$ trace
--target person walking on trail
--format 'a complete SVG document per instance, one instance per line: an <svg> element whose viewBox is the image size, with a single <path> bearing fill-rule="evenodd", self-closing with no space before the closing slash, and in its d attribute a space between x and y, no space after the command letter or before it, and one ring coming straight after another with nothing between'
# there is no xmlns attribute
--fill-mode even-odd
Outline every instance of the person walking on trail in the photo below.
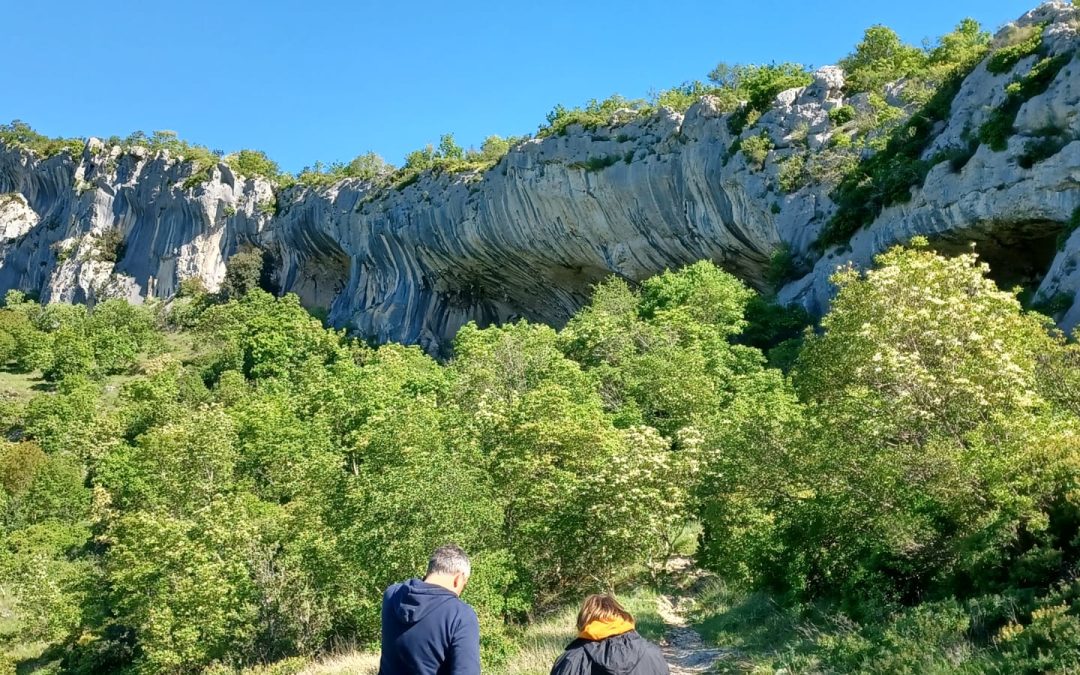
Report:
<svg viewBox="0 0 1080 675"><path fill-rule="evenodd" d="M669 675L669 669L658 647L642 638L636 631L633 617L612 595L596 594L587 597L577 617L578 637L566 647L566 651L555 661L550 675Z"/></svg>
<svg viewBox="0 0 1080 675"><path fill-rule="evenodd" d="M437 548L430 557L425 577L391 585L384 593L382 609L382 647L379 675L476 675L480 673L479 643L479 626L476 612L460 598L471 573L470 560L460 547L450 545Z"/></svg>

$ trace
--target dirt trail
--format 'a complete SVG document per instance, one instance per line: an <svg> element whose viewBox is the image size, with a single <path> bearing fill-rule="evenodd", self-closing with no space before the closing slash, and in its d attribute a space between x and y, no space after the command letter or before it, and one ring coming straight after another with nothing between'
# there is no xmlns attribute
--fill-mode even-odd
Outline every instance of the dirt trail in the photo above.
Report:
<svg viewBox="0 0 1080 675"><path fill-rule="evenodd" d="M658 599L658 613L668 628L661 642L661 649L673 675L683 675L710 672L718 661L736 657L734 650L706 646L700 634L690 627L686 615L693 603L692 591L701 574L688 558L675 558L668 563L668 571L677 582L676 587L689 590L674 594L663 594Z"/></svg>

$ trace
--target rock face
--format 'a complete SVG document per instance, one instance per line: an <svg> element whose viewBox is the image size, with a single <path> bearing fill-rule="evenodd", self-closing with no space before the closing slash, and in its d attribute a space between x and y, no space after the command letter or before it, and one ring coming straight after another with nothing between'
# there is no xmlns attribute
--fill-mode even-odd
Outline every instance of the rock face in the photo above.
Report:
<svg viewBox="0 0 1080 675"><path fill-rule="evenodd" d="M613 273L634 281L700 259L709 258L761 290L776 281L767 274L774 253L785 249L805 275L779 289L778 298L823 312L831 293L828 277L841 264L868 265L882 249L922 234L943 250L963 248L971 240L1004 276L1028 283L1041 280L1040 297L1074 293L1080 288L1080 236L1074 233L1060 252L1054 243L1080 203L1080 140L1026 169L1018 161L1028 142L1049 125L1080 139L1080 63L1073 59L1046 91L1023 104L1006 151L995 152L983 145L958 173L946 161L936 166L908 203L888 208L846 246L819 253L811 247L832 213L832 140L845 129L830 120L829 111L848 104L857 111L869 106L865 94L844 99L842 70L822 67L808 87L781 92L770 109L738 138L767 137L771 146L763 160L730 150L736 140L715 100L705 97L683 115L667 109L605 129L570 128L566 134L523 142L486 173L426 174L400 191L349 179L326 189L291 188L277 193L264 179L244 179L221 163L204 179L190 177L191 166L167 154L111 147L91 138L78 158L65 154L41 160L21 149L0 147L0 288L34 291L45 301L92 302L104 297L169 297L186 278L199 277L211 291L221 283L228 257L249 243L270 252L280 290L297 293L307 306L328 309L330 322L382 341L417 343L432 351L444 350L459 327L472 319L484 324L522 317L560 325L586 300L591 285ZM997 76L980 64L967 78L926 157L956 145L1004 99L1006 85L1031 69L1034 56ZM1076 53L1080 10L1059 1L1041 6L1016 22L1021 27L1046 23L1045 44L1053 54ZM1079 302L1062 317L1067 328L1080 321Z"/></svg>

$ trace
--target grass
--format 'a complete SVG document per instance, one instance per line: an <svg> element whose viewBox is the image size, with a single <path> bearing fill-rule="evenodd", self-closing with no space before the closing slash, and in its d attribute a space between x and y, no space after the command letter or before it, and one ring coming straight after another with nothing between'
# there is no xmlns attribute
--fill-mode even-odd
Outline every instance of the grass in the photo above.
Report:
<svg viewBox="0 0 1080 675"><path fill-rule="evenodd" d="M517 643L519 648L505 664L489 670L504 675L528 675L549 673L555 660L576 635L575 625L577 606L566 606L547 617L526 627Z"/></svg>
<svg viewBox="0 0 1080 675"><path fill-rule="evenodd" d="M55 384L44 381L40 372L26 373L15 372L8 367L2 367L0 371L0 400L25 402L40 393L55 390Z"/></svg>
<svg viewBox="0 0 1080 675"><path fill-rule="evenodd" d="M503 664L484 668L485 672L500 675L545 675L549 673L554 662L576 635L575 622L578 606L576 602L558 608L537 621L523 628L515 640L516 650ZM658 591L647 587L639 587L624 593L617 594L623 604L635 616L637 631L647 639L655 642L663 636L666 627L657 610ZM299 671L299 675L374 675L378 669L378 654L373 652L352 651L331 655L318 659Z"/></svg>
<svg viewBox="0 0 1080 675"><path fill-rule="evenodd" d="M316 661L299 671L298 675L377 675L379 667L379 654L367 652L353 652L328 656Z"/></svg>

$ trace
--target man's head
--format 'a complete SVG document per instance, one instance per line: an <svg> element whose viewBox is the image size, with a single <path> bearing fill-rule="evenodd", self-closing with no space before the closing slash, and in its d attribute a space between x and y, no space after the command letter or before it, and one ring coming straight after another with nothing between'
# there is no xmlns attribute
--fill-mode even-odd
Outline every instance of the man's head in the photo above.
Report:
<svg viewBox="0 0 1080 675"><path fill-rule="evenodd" d="M438 548L434 551L429 559L427 570L424 581L444 587L460 596L463 591L471 573L471 565L468 557L462 549L455 545L447 545Z"/></svg>

